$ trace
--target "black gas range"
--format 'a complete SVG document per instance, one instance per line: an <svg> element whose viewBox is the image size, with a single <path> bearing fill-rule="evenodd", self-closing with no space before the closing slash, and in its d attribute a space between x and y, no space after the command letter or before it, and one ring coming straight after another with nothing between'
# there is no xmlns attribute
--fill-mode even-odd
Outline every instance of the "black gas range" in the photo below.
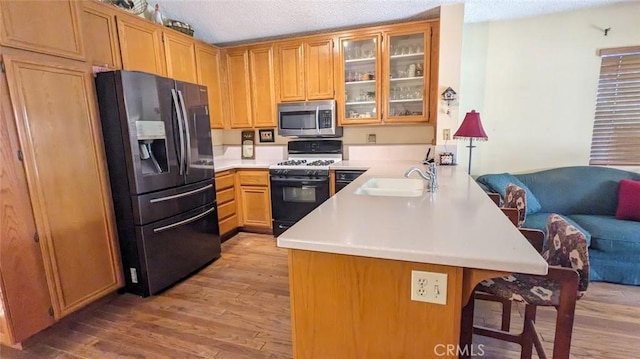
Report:
<svg viewBox="0 0 640 359"><path fill-rule="evenodd" d="M342 160L342 140L300 140L288 142L288 159L283 162L270 166L271 196L273 224L273 236L278 236L329 198L329 166Z"/></svg>

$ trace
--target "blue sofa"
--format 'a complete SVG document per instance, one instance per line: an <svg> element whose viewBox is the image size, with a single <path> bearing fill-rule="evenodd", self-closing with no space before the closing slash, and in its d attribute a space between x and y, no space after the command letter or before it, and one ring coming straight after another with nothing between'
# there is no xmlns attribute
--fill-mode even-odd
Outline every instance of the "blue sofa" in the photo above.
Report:
<svg viewBox="0 0 640 359"><path fill-rule="evenodd" d="M489 174L478 177L477 182L488 192L496 192L504 195L504 183L515 179L523 184L528 193L527 202L527 217L523 227L539 229L546 231L546 220L551 213L561 214L586 234L589 245L589 253L591 265L591 280L633 285L640 285L640 222L615 219L618 200L618 188L620 180L625 179L640 181L640 174L606 167L580 166L578 167L565 167L518 175L502 174Z"/></svg>

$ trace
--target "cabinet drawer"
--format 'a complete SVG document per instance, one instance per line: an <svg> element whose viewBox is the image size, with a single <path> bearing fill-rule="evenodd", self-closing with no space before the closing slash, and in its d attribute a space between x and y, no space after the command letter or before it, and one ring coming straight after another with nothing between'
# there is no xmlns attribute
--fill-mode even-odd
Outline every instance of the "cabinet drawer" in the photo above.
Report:
<svg viewBox="0 0 640 359"><path fill-rule="evenodd" d="M216 191L218 191L229 188L234 186L234 176L231 174L226 174L220 176L216 175L215 180L216 187Z"/></svg>
<svg viewBox="0 0 640 359"><path fill-rule="evenodd" d="M269 176L268 171L238 171L239 181L240 185L251 185L264 186L268 186L269 182Z"/></svg>
<svg viewBox="0 0 640 359"><path fill-rule="evenodd" d="M218 206L218 217L219 219L223 219L235 214L236 212L236 206L235 201L233 201Z"/></svg>
<svg viewBox="0 0 640 359"><path fill-rule="evenodd" d="M237 217L235 214L230 217L219 221L219 224L220 234L223 235L237 228Z"/></svg>
<svg viewBox="0 0 640 359"><path fill-rule="evenodd" d="M230 188L217 192L217 197L216 197L218 205L226 203L235 199L235 193L234 188Z"/></svg>

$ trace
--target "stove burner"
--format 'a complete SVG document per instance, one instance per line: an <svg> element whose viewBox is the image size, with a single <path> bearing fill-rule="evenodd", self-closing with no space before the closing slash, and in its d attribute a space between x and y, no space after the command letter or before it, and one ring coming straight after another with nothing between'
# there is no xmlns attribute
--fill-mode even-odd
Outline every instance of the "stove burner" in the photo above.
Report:
<svg viewBox="0 0 640 359"><path fill-rule="evenodd" d="M308 166L327 166L332 164L336 161L332 160L316 160L312 162L305 164Z"/></svg>
<svg viewBox="0 0 640 359"><path fill-rule="evenodd" d="M303 160L289 160L282 162L277 163L277 165L282 166L301 166L306 165L307 160L301 159Z"/></svg>

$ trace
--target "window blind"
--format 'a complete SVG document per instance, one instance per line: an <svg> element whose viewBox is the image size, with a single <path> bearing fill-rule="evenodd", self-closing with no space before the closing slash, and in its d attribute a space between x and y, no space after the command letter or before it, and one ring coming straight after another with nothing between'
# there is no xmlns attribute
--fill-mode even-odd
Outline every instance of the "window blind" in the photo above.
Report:
<svg viewBox="0 0 640 359"><path fill-rule="evenodd" d="M596 107L590 155L590 165L640 165L640 46L611 49L604 49L599 52L602 59L596 102Z"/></svg>

